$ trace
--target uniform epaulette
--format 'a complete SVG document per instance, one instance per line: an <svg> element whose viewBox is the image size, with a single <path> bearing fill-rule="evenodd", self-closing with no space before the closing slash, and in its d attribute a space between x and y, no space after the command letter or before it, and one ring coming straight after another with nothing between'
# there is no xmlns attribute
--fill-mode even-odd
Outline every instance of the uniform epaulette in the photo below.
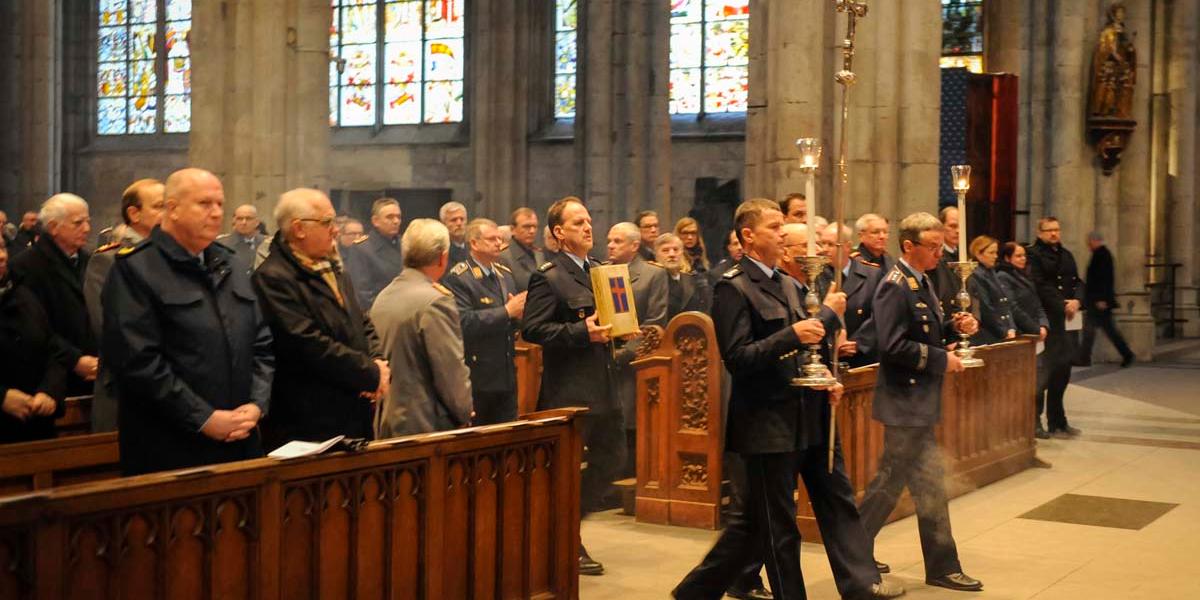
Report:
<svg viewBox="0 0 1200 600"><path fill-rule="evenodd" d="M501 263L496 262L493 263L493 267L500 270L511 274L513 272L508 267Z"/></svg>
<svg viewBox="0 0 1200 600"><path fill-rule="evenodd" d="M854 251L849 255L851 259L863 265L879 269L883 267L880 264L872 262L863 257L862 253L859 251Z"/></svg>
<svg viewBox="0 0 1200 600"><path fill-rule="evenodd" d="M441 284L437 282L432 282L432 287L436 290L442 294L446 296L452 296L452 292L447 288Z"/></svg>
<svg viewBox="0 0 1200 600"><path fill-rule="evenodd" d="M452 275L460 275L468 269L469 265L464 261L456 264L452 267L450 271Z"/></svg>
<svg viewBox="0 0 1200 600"><path fill-rule="evenodd" d="M600 262L600 265L603 266L608 266L613 264L614 263L610 260L606 261L604 261Z"/></svg>
<svg viewBox="0 0 1200 600"><path fill-rule="evenodd" d="M96 254L108 252L121 247L122 246L121 242L112 242L98 247L95 251Z"/></svg>
<svg viewBox="0 0 1200 600"><path fill-rule="evenodd" d="M885 281L891 283L904 283L905 276L903 272L898 268L894 268L886 275Z"/></svg>
<svg viewBox="0 0 1200 600"><path fill-rule="evenodd" d="M483 274L481 269L477 266L470 266L470 270L472 274L475 279L479 280L483 278ZM464 263L459 263L462 264Z"/></svg>
<svg viewBox="0 0 1200 600"><path fill-rule="evenodd" d="M555 266L553 262L545 262L538 267L538 271L543 273L546 272Z"/></svg>
<svg viewBox="0 0 1200 600"><path fill-rule="evenodd" d="M664 265L656 261L644 261L645 263L650 265L656 267L664 269L666 268Z"/></svg>
<svg viewBox="0 0 1200 600"><path fill-rule="evenodd" d="M357 245L365 243L370 238L367 236L362 236L353 242L354 245Z"/></svg>
<svg viewBox="0 0 1200 600"><path fill-rule="evenodd" d="M131 246L126 246L119 249L116 253L116 257L123 258L129 256L137 252L146 247L150 244L150 239L147 238Z"/></svg>
<svg viewBox="0 0 1200 600"><path fill-rule="evenodd" d="M725 272L722 276L725 279L731 279L736 277L742 274L742 271L739 266L734 266L734 267Z"/></svg>

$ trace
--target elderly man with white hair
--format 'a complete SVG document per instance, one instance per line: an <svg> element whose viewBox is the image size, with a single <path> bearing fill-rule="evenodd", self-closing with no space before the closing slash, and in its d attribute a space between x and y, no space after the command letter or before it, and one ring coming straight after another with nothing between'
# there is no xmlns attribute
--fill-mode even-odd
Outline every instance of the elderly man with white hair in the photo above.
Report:
<svg viewBox="0 0 1200 600"><path fill-rule="evenodd" d="M38 216L43 232L28 250L12 259L10 268L14 279L34 294L47 313L53 332L52 345L59 360L69 372L67 396L90 394L98 372L97 341L91 325L83 290L83 281L90 255L84 248L92 231L87 201L73 194L59 193L44 201Z"/></svg>
<svg viewBox="0 0 1200 600"><path fill-rule="evenodd" d="M391 383L375 415L375 436L384 438L460 428L470 425L473 409L470 375L464 359L463 341L459 315L452 292L437 282L446 272L449 261L450 236L446 225L430 219L414 219L402 237L404 269L377 297L370 313L382 343L382 350L392 369Z"/></svg>
<svg viewBox="0 0 1200 600"><path fill-rule="evenodd" d="M251 277L263 312L272 333L277 372L271 390L271 415L263 421L264 446L271 449L292 440L319 441L340 435L371 439L373 404L387 389L390 373L373 326L359 302L350 278L344 273L336 252L335 210L327 196L319 190L302 188L283 193L273 212L277 227L268 256Z"/></svg>
<svg viewBox="0 0 1200 600"><path fill-rule="evenodd" d="M451 201L443 205L439 210L439 219L446 226L450 240L449 259L449 265L453 266L468 259L469 253L466 237L467 209L462 203Z"/></svg>

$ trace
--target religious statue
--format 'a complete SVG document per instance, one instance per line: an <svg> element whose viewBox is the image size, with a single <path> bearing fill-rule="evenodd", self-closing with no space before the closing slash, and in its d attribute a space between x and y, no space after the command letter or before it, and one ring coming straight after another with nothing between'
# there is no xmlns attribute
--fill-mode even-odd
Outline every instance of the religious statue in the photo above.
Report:
<svg viewBox="0 0 1200 600"><path fill-rule="evenodd" d="M1120 162L1120 155L1127 143L1136 124L1133 115L1133 101L1136 82L1136 48L1125 27L1126 9L1122 3L1118 2L1111 5L1107 12L1107 23L1100 33L1093 56L1088 109L1088 127L1090 140L1096 147L1104 174L1109 176Z"/></svg>

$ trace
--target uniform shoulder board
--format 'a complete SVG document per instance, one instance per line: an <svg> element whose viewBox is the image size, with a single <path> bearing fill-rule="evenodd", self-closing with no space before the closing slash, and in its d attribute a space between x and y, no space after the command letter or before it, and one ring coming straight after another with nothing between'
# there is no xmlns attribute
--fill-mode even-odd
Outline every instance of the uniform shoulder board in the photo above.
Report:
<svg viewBox="0 0 1200 600"><path fill-rule="evenodd" d="M656 261L652 261L648 260L649 261L643 261L647 264L656 267L664 269L666 268L664 265Z"/></svg>
<svg viewBox="0 0 1200 600"><path fill-rule="evenodd" d="M475 279L482 279L483 277L482 271L479 267L475 266L470 266L470 270ZM465 264L464 262L459 264Z"/></svg>
<svg viewBox="0 0 1200 600"><path fill-rule="evenodd" d="M120 248L123 245L119 242L112 242L98 247L95 251L96 254L107 252Z"/></svg>
<svg viewBox="0 0 1200 600"><path fill-rule="evenodd" d="M725 279L732 279L743 273L739 266L735 266L727 271L721 276Z"/></svg>
<svg viewBox="0 0 1200 600"><path fill-rule="evenodd" d="M553 262L548 261L543 263L538 267L538 271L544 273L551 269L555 266Z"/></svg>
<svg viewBox="0 0 1200 600"><path fill-rule="evenodd" d="M513 272L508 267L503 264L499 262L493 263L493 267L500 270L511 274Z"/></svg>
<svg viewBox="0 0 1200 600"><path fill-rule="evenodd" d="M608 266L613 264L614 263L610 260L606 261L600 262L600 265L603 266Z"/></svg>
<svg viewBox="0 0 1200 600"><path fill-rule="evenodd" d="M905 284L905 274L897 267L890 270L885 278L886 282L898 284Z"/></svg>
<svg viewBox="0 0 1200 600"><path fill-rule="evenodd" d="M850 254L850 258L856 262L863 265L879 269L883 267L880 264L872 262L863 257L862 253L859 251L855 251Z"/></svg>
<svg viewBox="0 0 1200 600"><path fill-rule="evenodd" d="M129 256L137 252L146 247L150 244L150 239L147 238L138 243L131 246L125 246L116 251L116 256L122 258Z"/></svg>
<svg viewBox="0 0 1200 600"><path fill-rule="evenodd" d="M466 262L459 262L453 266L450 272L454 275L460 275L466 271L469 267Z"/></svg>
<svg viewBox="0 0 1200 600"><path fill-rule="evenodd" d="M368 241L369 237L364 235L353 242L354 245L359 245L364 243Z"/></svg>
<svg viewBox="0 0 1200 600"><path fill-rule="evenodd" d="M452 292L447 288L441 284L437 282L432 282L432 287L436 290L442 294L446 296L452 296Z"/></svg>

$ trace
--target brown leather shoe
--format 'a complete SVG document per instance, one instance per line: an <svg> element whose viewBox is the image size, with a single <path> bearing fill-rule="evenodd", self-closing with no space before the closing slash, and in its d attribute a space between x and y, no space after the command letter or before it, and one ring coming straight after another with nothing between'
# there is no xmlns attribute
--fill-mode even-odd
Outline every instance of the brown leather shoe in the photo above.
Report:
<svg viewBox="0 0 1200 600"><path fill-rule="evenodd" d="M956 591L982 591L983 587L982 582L968 576L961 572L957 572L925 580L928 585L941 587Z"/></svg>
<svg viewBox="0 0 1200 600"><path fill-rule="evenodd" d="M886 581L882 581L872 586L870 598L875 599L890 599L902 596L906 593L905 588L897 584Z"/></svg>

